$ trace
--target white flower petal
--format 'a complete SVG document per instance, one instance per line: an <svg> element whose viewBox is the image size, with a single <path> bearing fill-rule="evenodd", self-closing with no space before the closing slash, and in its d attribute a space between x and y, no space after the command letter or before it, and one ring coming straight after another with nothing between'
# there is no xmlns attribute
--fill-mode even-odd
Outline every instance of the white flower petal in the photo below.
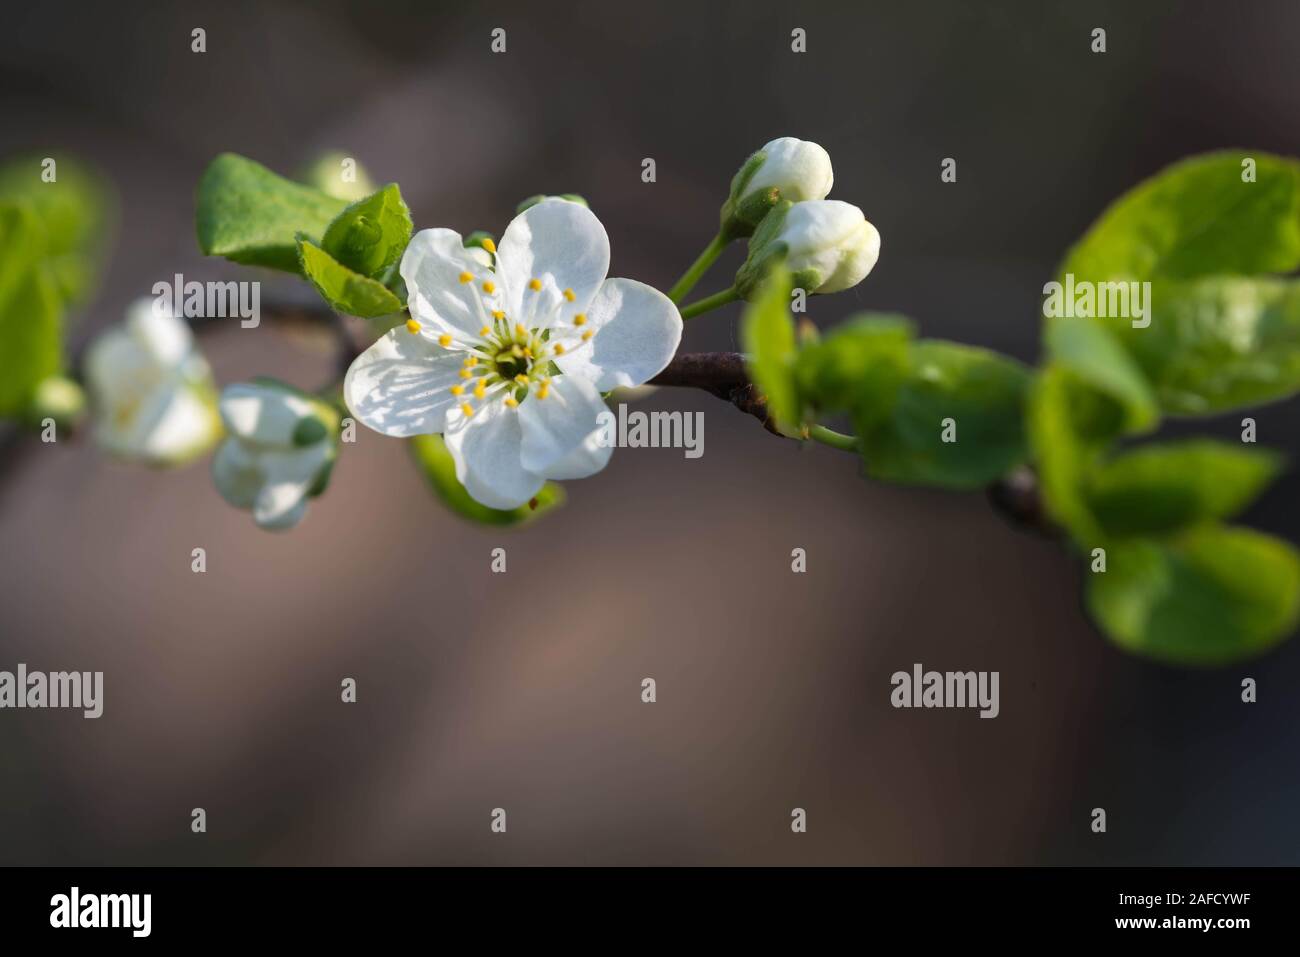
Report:
<svg viewBox="0 0 1300 957"><path fill-rule="evenodd" d="M273 515L266 515L259 520L257 511L254 512L254 518L260 528L270 531L286 530L295 526L302 520L307 510L308 502L307 498L300 498L293 506L286 510L277 512Z"/></svg>
<svg viewBox="0 0 1300 957"><path fill-rule="evenodd" d="M138 346L146 352L156 364L165 367L177 366L187 358L193 349L193 337L187 322L173 315L169 306L162 308L155 299L141 298L133 302L128 308L126 326L129 333Z"/></svg>
<svg viewBox="0 0 1300 957"><path fill-rule="evenodd" d="M142 439L140 449L147 458L160 461L173 461L206 448L218 435L220 424L209 402L190 385L178 382L160 391L162 407L159 414L152 421Z"/></svg>
<svg viewBox="0 0 1300 957"><path fill-rule="evenodd" d="M542 487L544 480L538 475L523 468L521 461L522 433L518 413L498 400L488 402L478 408L471 417L465 418L458 409L449 414L445 443L455 462L457 478L473 498L486 506L499 509L511 509L528 502Z"/></svg>
<svg viewBox="0 0 1300 957"><path fill-rule="evenodd" d="M542 472L544 478L552 480L569 480L586 478L602 470L608 463L613 453L614 445L604 443L601 431L597 430L589 435L579 446L562 459Z"/></svg>
<svg viewBox="0 0 1300 957"><path fill-rule="evenodd" d="M597 333L586 346L566 345L573 352L558 358L557 363L566 374L590 379L601 393L622 386L640 385L661 371L676 353L681 337L683 324L677 308L664 294L649 286L633 280L614 278L604 282L587 312L588 323L584 328Z"/></svg>
<svg viewBox="0 0 1300 957"><path fill-rule="evenodd" d="M261 468L246 446L239 439L229 438L218 449L212 460L212 474L215 486L227 503L237 508L251 509L263 484Z"/></svg>
<svg viewBox="0 0 1300 957"><path fill-rule="evenodd" d="M607 409L598 390L588 379L562 374L551 381L546 398L540 398L535 388L517 409L522 431L521 463L526 470L540 474L554 466L582 446L586 439L600 428L599 415Z"/></svg>
<svg viewBox="0 0 1300 957"><path fill-rule="evenodd" d="M304 500L307 492L332 453L326 443L318 443L300 450L262 453L256 458L264 479L264 484L257 494L252 507L254 520L260 527L273 529L286 528L298 522L305 511Z"/></svg>
<svg viewBox="0 0 1300 957"><path fill-rule="evenodd" d="M438 228L419 231L411 240L403 256L399 270L406 284L410 314L423 324L463 339L467 337L477 341L479 329L491 323L488 315L500 297L500 290L490 296L484 291L483 282L495 282L494 274L484 267L462 244L462 237L452 229ZM469 282L461 282L461 276L467 272L474 278Z"/></svg>
<svg viewBox="0 0 1300 957"><path fill-rule="evenodd" d="M450 393L450 388L460 382L459 375L463 360L461 353L444 350L422 333L413 334L399 325L379 339L352 363L345 377L344 396L346 404L356 418L369 427L388 436L403 437L444 432L446 414L461 401Z"/></svg>
<svg viewBox="0 0 1300 957"><path fill-rule="evenodd" d="M529 287L531 280L538 279L544 284L550 279L558 290L571 289L574 300L564 304L567 315L585 311L608 272L610 249L606 231L594 214L585 206L553 198L534 205L518 216L509 224L498 246L497 273L505 290L507 315L512 321L521 321L528 311L528 297L536 294Z"/></svg>
<svg viewBox="0 0 1300 957"><path fill-rule="evenodd" d="M238 383L228 386L222 393L219 404L220 414L229 432L243 439L269 446L291 446L294 432L301 419L314 414L314 408L306 399L281 389L248 383Z"/></svg>

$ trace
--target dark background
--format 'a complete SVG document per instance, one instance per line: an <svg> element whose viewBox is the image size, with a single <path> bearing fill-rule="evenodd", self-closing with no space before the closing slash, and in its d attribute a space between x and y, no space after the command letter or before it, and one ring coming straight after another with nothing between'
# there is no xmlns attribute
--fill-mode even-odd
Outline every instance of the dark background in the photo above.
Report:
<svg viewBox="0 0 1300 957"><path fill-rule="evenodd" d="M686 461L677 450L621 450L602 475L569 485L568 507L524 531L466 526L430 498L401 443L364 431L343 453L330 491L292 534L268 536L217 497L204 464L161 473L109 462L86 443L27 446L0 478L0 668L104 670L105 716L94 722L67 711L0 712L0 863L1292 864L1300 862L1299 643L1223 671L1187 671L1144 663L1109 646L1078 610L1079 566L1062 548L1004 525L979 497L863 483L849 455L780 441L706 394L661 389L646 406L704 410L706 455ZM1115 195L1178 157L1229 145L1300 155L1300 5L1278 3L842 3L4 3L0 18L0 154L64 147L104 167L121 190L119 240L102 292L80 329L106 327L159 279L259 278L196 253L192 191L207 161L229 149L288 173L321 149L339 147L403 190L418 225L502 231L519 199L537 192L583 192L611 235L614 273L667 287L711 236L730 175L749 152L779 134L816 140L833 155L836 197L860 205L884 236L881 262L862 286L811 305L823 328L862 307L909 313L925 332L1036 358L1041 288L1061 253ZM202 341L222 383L266 373L315 387L330 368L320 342L232 324ZM891 709L889 675L916 662L929 668L1001 671L1001 716ZM1247 516L1250 523L1297 538L1294 473ZM684 349L734 348L736 307L690 324ZM1258 410L1261 442L1296 450L1298 404ZM699 291L722 288L741 255L734 249ZM264 275L263 298L303 292L292 280ZM489 551L508 548L509 573L489 574ZM1259 680L1259 704L1240 703L1242 677ZM509 834L489 833L489 812L507 808ZM341 678L358 679L359 703L339 702ZM208 834L190 833L190 808L207 809ZM658 704L640 703L642 677L658 679ZM793 806L808 809L809 833L790 833ZM808 574L789 573L794 546L808 549ZM1231 418L1204 423L1205 434L1237 436ZM508 53L488 52L494 26L508 29ZM1089 52L1092 27L1108 29L1108 53ZM1109 833L1089 832L1094 806L1108 809ZM958 159L958 183L940 183L940 160ZM208 549L208 573L190 573L193 547ZM794 26L808 30L808 53L789 52ZM193 27L207 29L207 53L189 51ZM658 183L640 182L645 156L657 159Z"/></svg>

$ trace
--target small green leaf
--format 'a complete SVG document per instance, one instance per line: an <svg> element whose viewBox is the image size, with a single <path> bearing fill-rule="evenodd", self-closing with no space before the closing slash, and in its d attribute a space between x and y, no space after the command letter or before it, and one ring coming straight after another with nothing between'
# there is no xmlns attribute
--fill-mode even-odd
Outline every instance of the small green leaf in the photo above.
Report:
<svg viewBox="0 0 1300 957"><path fill-rule="evenodd" d="M1030 378L1027 370L1018 362L984 349L935 340L923 340L911 346L908 372L899 386L893 407L885 418L870 403L855 413L855 425L868 476L885 480L957 488L976 488L997 478L1025 459L1024 403Z"/></svg>
<svg viewBox="0 0 1300 957"><path fill-rule="evenodd" d="M1125 412L1124 432L1138 432L1152 429L1159 422L1159 407L1154 393L1142 370L1107 328L1090 319L1074 318L1057 318L1047 321L1046 340L1049 353L1054 359L1082 380L1117 401Z"/></svg>
<svg viewBox="0 0 1300 957"><path fill-rule="evenodd" d="M355 272L376 279L399 259L409 242L413 227L411 216L396 184L389 184L377 192L349 206L328 225L320 247L340 263Z"/></svg>
<svg viewBox="0 0 1300 957"><path fill-rule="evenodd" d="M1067 255L1059 274L1072 273L1077 281L1186 279L1215 274L1245 274L1286 273L1300 266L1300 163L1260 152L1224 151L1193 157L1170 166L1128 192L1113 203ZM1243 160L1255 162L1255 182L1244 181Z"/></svg>
<svg viewBox="0 0 1300 957"><path fill-rule="evenodd" d="M908 368L910 344L915 326L907 317L885 314L860 314L836 326L823 338L811 341L802 347L795 359L794 372L797 387L805 402L823 411L858 409L865 415L868 409L877 408L886 416L892 407L896 391Z"/></svg>
<svg viewBox="0 0 1300 957"><path fill-rule="evenodd" d="M257 163L238 155L227 153L217 157L204 172L198 187L196 223L199 246L204 254L224 257L235 262L297 272L300 268L296 236L300 233L313 238L320 237L329 225L347 206L346 202L279 176Z"/></svg>
<svg viewBox="0 0 1300 957"><path fill-rule="evenodd" d="M1273 452L1209 440L1191 440L1148 445L1118 456L1096 467L1087 478L1086 496L1092 512L1107 535L1116 536L1168 534L1198 523L1231 517L1249 505L1276 476L1281 468L1281 457Z"/></svg>
<svg viewBox="0 0 1300 957"><path fill-rule="evenodd" d="M392 292L378 281L350 270L304 236L299 242L299 250L303 272L326 301L338 312L363 318L374 318L391 314L402 310L402 304Z"/></svg>
<svg viewBox="0 0 1300 957"><path fill-rule="evenodd" d="M33 155L12 160L0 167L0 200L26 201L40 226L43 261L62 299L71 303L83 303L96 287L103 262L114 203L111 188L99 173L71 157L55 154L54 181L46 182L42 176L45 157Z"/></svg>
<svg viewBox="0 0 1300 957"><path fill-rule="evenodd" d="M753 301L745 309L741 322L740 335L742 347L748 355L747 361L750 378L766 398L768 412L781 429L797 430L801 419L801 410L793 373L793 362L797 351L795 329L790 311L791 285L789 272L779 265L769 275Z"/></svg>
<svg viewBox="0 0 1300 957"><path fill-rule="evenodd" d="M1081 412L1087 405L1099 410L1110 408L1117 423L1122 415L1120 407L1111 400L1082 383L1064 366L1053 363L1044 368L1035 378L1030 390L1027 407L1027 431L1044 504L1049 515L1081 544L1099 541L1102 533L1084 495L1083 483L1100 454L1104 442L1089 434Z"/></svg>
<svg viewBox="0 0 1300 957"><path fill-rule="evenodd" d="M455 513L474 522L491 525L514 525L530 521L563 504L564 492L560 485L549 481L539 492L532 502L510 510L500 510L485 506L473 499L457 479L453 459L441 435L421 435L409 440L411 451L437 496Z"/></svg>
<svg viewBox="0 0 1300 957"><path fill-rule="evenodd" d="M44 247L44 237L36 217L26 203L0 202L0 417L11 418L22 415L42 381L62 371L63 308L56 282L40 260Z"/></svg>
<svg viewBox="0 0 1300 957"><path fill-rule="evenodd" d="M1138 539L1108 547L1106 572L1090 572L1086 594L1088 611L1112 641L1129 651L1169 663L1193 665L1219 665L1258 655L1288 636L1295 629L1300 608L1300 557L1289 543L1245 528L1210 525L1197 528L1168 543Z"/></svg>

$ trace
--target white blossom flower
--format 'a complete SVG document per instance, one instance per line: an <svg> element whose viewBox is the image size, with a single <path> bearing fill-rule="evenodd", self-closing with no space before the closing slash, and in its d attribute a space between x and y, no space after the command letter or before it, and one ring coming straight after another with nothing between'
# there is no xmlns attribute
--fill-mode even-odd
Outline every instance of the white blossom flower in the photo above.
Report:
<svg viewBox="0 0 1300 957"><path fill-rule="evenodd" d="M345 402L359 421L391 437L443 432L460 481L477 502L508 510L530 500L547 480L588 477L604 467L613 451L599 444L602 392L643 383L662 370L676 352L683 326L676 306L657 289L628 279L606 279L610 246L603 226L588 207L549 198L527 209L510 223L494 253L496 268L486 268L463 247L460 235L449 229L424 229L412 239L399 267L409 293L410 320L377 340L350 368L344 383Z"/></svg>
<svg viewBox="0 0 1300 957"><path fill-rule="evenodd" d="M811 277L809 292L831 293L850 288L863 280L878 261L881 240L879 233L857 206L838 200L816 200L796 203L789 210L774 241L786 245L786 265L797 278L802 274Z"/></svg>
<svg viewBox="0 0 1300 957"><path fill-rule="evenodd" d="M754 156L762 156L761 162L744 186L742 195L735 200L738 204L759 191L775 187L781 192L779 198L796 202L825 199L833 186L833 173L830 156L819 144L787 136L774 139L761 148Z"/></svg>
<svg viewBox="0 0 1300 957"><path fill-rule="evenodd" d="M258 527L276 530L294 527L306 513L308 499L322 491L337 453L338 416L322 403L279 384L255 384L241 383L226 387L220 398L220 413L229 434L213 458L212 469L214 483L225 500L234 507L251 510Z"/></svg>
<svg viewBox="0 0 1300 957"><path fill-rule="evenodd" d="M146 297L130 305L125 323L100 334L89 347L84 366L94 412L94 435L99 444L114 455L158 465L178 465L204 453L220 435L220 423L215 406L216 395L209 366L195 346L188 324Z"/></svg>

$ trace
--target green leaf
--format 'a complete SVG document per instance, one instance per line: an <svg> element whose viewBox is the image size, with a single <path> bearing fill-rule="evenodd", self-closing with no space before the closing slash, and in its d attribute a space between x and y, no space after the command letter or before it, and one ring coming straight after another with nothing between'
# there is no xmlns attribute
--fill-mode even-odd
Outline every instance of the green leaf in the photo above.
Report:
<svg viewBox="0 0 1300 957"><path fill-rule="evenodd" d="M339 312L364 318L374 318L398 312L403 308L401 301L387 288L378 281L350 270L304 236L299 242L299 252L303 271L326 301Z"/></svg>
<svg viewBox="0 0 1300 957"><path fill-rule="evenodd" d="M295 272L300 270L296 236L301 233L313 238L320 237L329 225L346 207L346 202L279 176L257 163L238 155L227 153L217 157L204 172L198 187L196 223L199 246L204 254L224 257L235 262Z"/></svg>
<svg viewBox="0 0 1300 957"><path fill-rule="evenodd" d="M45 241L36 217L27 203L0 202L0 417L18 417L24 412L42 381L62 372L63 305L56 282L40 261Z"/></svg>
<svg viewBox="0 0 1300 957"><path fill-rule="evenodd" d="M1249 505L1279 473L1283 460L1275 453L1212 440L1191 440L1148 445L1118 456L1095 468L1087 479L1086 497L1092 512L1108 536L1168 534L1195 524L1231 517Z"/></svg>
<svg viewBox="0 0 1300 957"><path fill-rule="evenodd" d="M456 477L454 461L441 435L421 435L408 440L412 454L426 476L433 491L451 510L467 520L490 525L515 525L533 520L562 505L565 497L561 486L549 481L538 493L532 502L510 510L499 510L483 505L472 498Z"/></svg>
<svg viewBox="0 0 1300 957"><path fill-rule="evenodd" d="M793 431L798 428L801 418L801 410L792 367L796 352L796 334L790 311L791 285L789 273L782 265L771 272L754 299L745 309L741 322L740 335L742 347L748 356L747 361L750 378L766 398L768 412L780 428Z"/></svg>
<svg viewBox="0 0 1300 957"><path fill-rule="evenodd" d="M60 297L70 303L83 303L95 289L103 263L109 226L113 216L113 194L107 182L98 172L70 157L55 154L52 183L43 179L45 157L33 155L10 161L0 168L0 200L26 201L40 226L42 258Z"/></svg>
<svg viewBox="0 0 1300 957"><path fill-rule="evenodd" d="M1185 279L1214 274L1243 274L1286 273L1300 266L1300 163L1260 152L1224 151L1193 157L1172 165L1123 195L1110 206L1067 255L1059 274L1072 273L1077 281ZM1243 162L1248 157L1256 162L1256 182L1243 182Z"/></svg>
<svg viewBox="0 0 1300 957"><path fill-rule="evenodd" d="M923 340L911 346L908 372L899 386L893 408L883 419L869 403L855 413L855 426L868 475L885 480L960 488L978 487L996 479L1026 458L1024 407L1030 376L1022 364L984 349L936 340ZM956 441L944 441L945 433L954 430Z"/></svg>
<svg viewBox="0 0 1300 957"><path fill-rule="evenodd" d="M1083 482L1098 458L1106 440L1099 439L1096 433L1106 434L1106 428L1089 430L1090 418L1105 422L1107 409L1115 423L1123 414L1119 406L1099 392L1087 386L1060 364L1051 363L1036 376L1030 389L1027 407L1027 433L1039 481L1040 492L1048 514L1081 544L1094 543L1102 538L1101 530L1084 495Z"/></svg>
<svg viewBox="0 0 1300 957"><path fill-rule="evenodd" d="M1213 277L1192 282L1160 284L1152 293L1152 320L1149 328L1120 330L1124 345L1152 383L1162 409L1174 415L1208 415L1287 398L1300 391L1300 281L1266 278Z"/></svg>
<svg viewBox="0 0 1300 957"><path fill-rule="evenodd" d="M1123 427L1125 432L1138 432L1152 429L1159 422L1159 406L1150 384L1139 366L1109 330L1093 320L1078 318L1056 318L1048 321L1046 332L1047 347L1052 358L1094 388L1116 400L1125 413Z"/></svg>
<svg viewBox="0 0 1300 957"><path fill-rule="evenodd" d="M886 416L892 407L897 389L908 369L910 343L915 329L911 320L899 315L866 313L857 315L836 326L823 338L803 346L795 358L794 373L797 388L804 401L822 411L836 411L857 408L866 416L868 408L877 408Z"/></svg>
<svg viewBox="0 0 1300 957"><path fill-rule="evenodd" d="M1172 542L1160 543L1140 539L1112 546L1107 551L1107 571L1090 573L1085 602L1095 621L1114 642L1126 650L1172 664L1219 665L1257 655L1278 643L1295 629L1300 608L1300 557L1287 542L1248 529L1213 525L1196 528Z"/></svg>
<svg viewBox="0 0 1300 957"><path fill-rule="evenodd" d="M376 279L399 259L409 242L413 227L411 216L396 184L389 184L374 194L352 204L330 223L322 239L321 248L341 264L355 272Z"/></svg>

